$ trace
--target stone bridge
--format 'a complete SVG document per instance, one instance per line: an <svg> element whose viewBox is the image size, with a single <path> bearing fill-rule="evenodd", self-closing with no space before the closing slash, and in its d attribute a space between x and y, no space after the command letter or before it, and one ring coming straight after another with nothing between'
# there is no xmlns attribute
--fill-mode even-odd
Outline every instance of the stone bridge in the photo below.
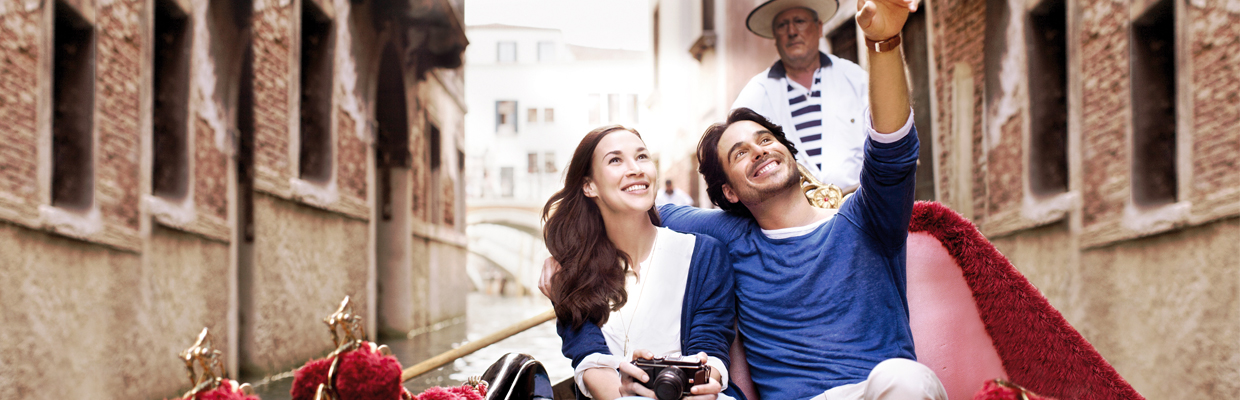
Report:
<svg viewBox="0 0 1240 400"><path fill-rule="evenodd" d="M541 214L543 202L525 201L506 199L469 199L467 203L467 231L471 256L469 274L476 287L482 288L491 287L497 280L518 284L524 291L535 291L543 260L549 256L542 238ZM495 276L493 269L484 267L478 264L490 264L502 270L504 276Z"/></svg>

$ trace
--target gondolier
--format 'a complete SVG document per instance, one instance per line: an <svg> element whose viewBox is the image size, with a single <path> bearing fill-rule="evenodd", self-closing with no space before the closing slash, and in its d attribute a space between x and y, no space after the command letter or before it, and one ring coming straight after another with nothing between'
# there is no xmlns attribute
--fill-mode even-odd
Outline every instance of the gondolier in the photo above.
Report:
<svg viewBox="0 0 1240 400"><path fill-rule="evenodd" d="M757 7L749 15L745 23L749 30L760 37L774 40L780 59L750 80L737 96L731 108L749 108L784 128L789 140L798 151L797 160L822 182L836 185L848 193L858 186L866 135L861 122L868 95L868 79L866 71L852 62L820 51L819 40L823 35L823 23L837 13L837 0L771 0Z"/></svg>

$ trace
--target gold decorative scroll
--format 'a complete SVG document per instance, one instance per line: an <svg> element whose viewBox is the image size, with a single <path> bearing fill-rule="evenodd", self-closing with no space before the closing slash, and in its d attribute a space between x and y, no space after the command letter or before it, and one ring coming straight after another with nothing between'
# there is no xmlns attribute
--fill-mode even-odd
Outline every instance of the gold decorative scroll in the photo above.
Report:
<svg viewBox="0 0 1240 400"><path fill-rule="evenodd" d="M227 377L224 366L223 353L213 348L213 341L208 328L203 328L193 345L180 353L179 358L185 363L188 377L193 388L183 395L182 399L194 399L200 393L209 391L219 386ZM252 394L254 389L248 384L241 384L236 389L246 394ZM200 367L201 373L197 372Z"/></svg>
<svg viewBox="0 0 1240 400"><path fill-rule="evenodd" d="M799 163L796 163L797 167L801 177L800 183L804 194L811 205L820 208L833 209L837 209L842 205L844 194L840 188L832 184L825 184L821 182L811 174L807 168Z"/></svg>

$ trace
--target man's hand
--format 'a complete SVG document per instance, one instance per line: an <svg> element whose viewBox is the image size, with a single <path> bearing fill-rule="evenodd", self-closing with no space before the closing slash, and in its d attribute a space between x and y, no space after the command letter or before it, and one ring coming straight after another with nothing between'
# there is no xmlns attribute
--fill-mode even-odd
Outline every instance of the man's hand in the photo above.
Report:
<svg viewBox="0 0 1240 400"><path fill-rule="evenodd" d="M681 400L714 400L718 398L718 394L723 390L721 383L720 384L721 375L719 370L712 368L710 377L708 383L694 385L689 391L694 395L685 397ZM703 352L699 352L697 355L701 363L706 364L708 356Z"/></svg>
<svg viewBox="0 0 1240 400"><path fill-rule="evenodd" d="M873 41L882 41L898 35L902 29L910 12L915 12L918 6L918 0L866 0L857 2L858 11L856 21L866 37Z"/></svg>
<svg viewBox="0 0 1240 400"><path fill-rule="evenodd" d="M554 301L550 293L551 287L551 280L554 275L560 269L560 265L553 257L548 257L544 262L543 267L538 284L538 288L545 296Z"/></svg>

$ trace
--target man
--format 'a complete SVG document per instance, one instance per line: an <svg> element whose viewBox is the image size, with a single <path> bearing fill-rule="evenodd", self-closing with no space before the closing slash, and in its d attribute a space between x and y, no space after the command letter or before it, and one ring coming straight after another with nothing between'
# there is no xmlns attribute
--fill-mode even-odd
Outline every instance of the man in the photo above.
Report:
<svg viewBox="0 0 1240 400"><path fill-rule="evenodd" d="M678 188L674 188L672 180L665 180L665 189L657 193L655 201L655 206L660 206L666 204L672 204L682 206L688 206L693 205L693 199L686 193Z"/></svg>
<svg viewBox="0 0 1240 400"><path fill-rule="evenodd" d="M738 310L738 327L753 384L763 399L947 399L942 384L928 367L916 362L907 304L905 252L908 226L912 211L918 149L898 35L910 11L916 8L915 0L859 0L857 21L865 35L869 61L869 112L863 113L866 135L864 163L857 192L837 210L813 208L800 190L794 148L780 127L748 109L734 110L726 123L710 126L698 146L698 158L711 200L723 210L707 210L667 205L659 208L665 226L675 230L707 234L725 243L733 260ZM553 264L543 274L555 273Z"/></svg>
<svg viewBox="0 0 1240 400"><path fill-rule="evenodd" d="M858 191L837 211L811 207L800 190L794 148L778 126L747 109L734 110L726 123L709 127L698 146L698 158L711 200L724 210L705 210L668 206L660 207L665 225L675 230L706 233L728 245L736 274L738 324L753 381L762 398L791 399L945 399L943 387L930 369L915 361L906 294L905 247L913 203L918 149L898 35L910 11L917 7L913 0L869 0L858 3L857 21L865 35L869 61L869 112L862 114L867 135Z"/></svg>
<svg viewBox="0 0 1240 400"><path fill-rule="evenodd" d="M854 191L858 184L866 135L862 128L862 111L867 103L867 73L854 63L819 51L819 40L823 35L823 19L831 19L838 7L836 0L771 0L755 8L746 19L749 30L761 37L774 39L780 58L769 68L751 79L738 95L732 108L749 108L784 128L786 134L798 150L797 159L811 171L820 181L838 186L846 192Z"/></svg>

